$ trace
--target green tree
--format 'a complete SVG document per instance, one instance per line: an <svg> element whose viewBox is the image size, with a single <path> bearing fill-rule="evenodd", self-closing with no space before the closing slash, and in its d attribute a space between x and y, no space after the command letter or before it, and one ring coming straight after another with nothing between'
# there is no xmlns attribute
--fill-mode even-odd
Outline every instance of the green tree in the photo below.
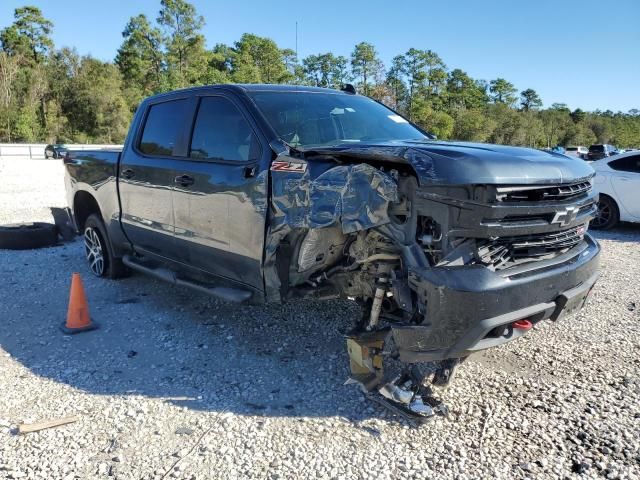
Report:
<svg viewBox="0 0 640 480"><path fill-rule="evenodd" d="M74 94L66 94L63 106L71 126L71 135L75 140L85 142L108 143L122 142L126 134L131 116L123 95L122 77L117 66L88 57L84 57L81 61L77 75L70 79L68 89Z"/></svg>
<svg viewBox="0 0 640 480"><path fill-rule="evenodd" d="M141 98L160 91L165 68L162 50L162 34L159 28L152 26L145 15L141 14L130 19L122 33L124 40L117 52L115 62L118 66L127 86L137 89Z"/></svg>
<svg viewBox="0 0 640 480"><path fill-rule="evenodd" d="M544 131L544 126L538 115L532 109L527 111L524 111L520 114L521 126L524 136L523 145L534 148L537 148L544 145L545 138Z"/></svg>
<svg viewBox="0 0 640 480"><path fill-rule="evenodd" d="M572 119L575 123L579 123L583 121L586 117L586 112L578 108L577 108L570 114Z"/></svg>
<svg viewBox="0 0 640 480"><path fill-rule="evenodd" d="M386 82L390 89L391 95L390 106L396 110L401 110L406 99L407 95L407 87L404 81L405 65L405 57L402 55L397 55L392 59L391 66L387 73Z"/></svg>
<svg viewBox="0 0 640 480"><path fill-rule="evenodd" d="M514 145L522 145L526 144L526 133L523 128L522 121L522 116L519 112L509 107L506 103L498 102L487 106L487 114L495 126L487 141L492 143Z"/></svg>
<svg viewBox="0 0 640 480"><path fill-rule="evenodd" d="M404 74L407 78L408 91L407 96L407 114L411 120L417 112L414 111L416 97L420 92L424 92L427 77L425 69L427 65L426 55L424 51L412 48L407 51L405 55L399 59L400 64ZM417 107L422 109L422 104Z"/></svg>
<svg viewBox="0 0 640 480"><path fill-rule="evenodd" d="M516 99L515 95L517 91L513 84L502 78L498 78L491 81L489 85L489 89L494 103L500 103L511 106L515 103Z"/></svg>
<svg viewBox="0 0 640 480"><path fill-rule="evenodd" d="M372 44L366 42L362 42L356 45L351 55L351 64L353 77L361 79L360 86L364 95L369 96L371 85L377 82L383 68L382 62L378 57L377 52Z"/></svg>
<svg viewBox="0 0 640 480"><path fill-rule="evenodd" d="M234 46L231 64L232 79L237 82L246 83L283 83L294 80L294 76L285 63L285 56L290 58L290 52L280 49L274 41L270 39L251 34L245 33Z"/></svg>
<svg viewBox="0 0 640 480"><path fill-rule="evenodd" d="M311 55L302 60L306 83L316 86L325 87L339 88L346 82L348 74L347 71L347 58L340 56L335 56L331 53L323 53L325 54Z"/></svg>
<svg viewBox="0 0 640 480"><path fill-rule="evenodd" d="M73 91L70 86L71 79L78 75L81 59L76 50L67 48L63 48L54 52L49 58L47 74L47 118L45 132L44 132L46 143L63 142L68 142L72 140L69 134L69 123L62 106L67 96L73 95Z"/></svg>
<svg viewBox="0 0 640 480"><path fill-rule="evenodd" d="M546 147L551 147L563 143L567 131L572 121L567 108L555 103L558 108L551 108L540 112L538 117L542 120L545 139Z"/></svg>
<svg viewBox="0 0 640 480"><path fill-rule="evenodd" d="M479 109L488 102L485 90L465 72L460 69L455 69L448 74L446 86L446 92L450 109L466 108Z"/></svg>
<svg viewBox="0 0 640 480"><path fill-rule="evenodd" d="M481 142L487 141L496 126L496 122L480 110L459 108L455 111L454 126L452 137L459 140Z"/></svg>
<svg viewBox="0 0 640 480"><path fill-rule="evenodd" d="M445 86L447 78L446 66L442 59L434 52L428 49L425 53L427 68L427 96L436 96L442 93L442 91Z"/></svg>
<svg viewBox="0 0 640 480"><path fill-rule="evenodd" d="M563 145L583 145L588 146L596 142L597 138L593 131L583 122L578 123L569 123L565 132L562 141L561 141Z"/></svg>
<svg viewBox="0 0 640 480"><path fill-rule="evenodd" d="M520 94L520 103L523 111L527 112L531 110L536 110L542 106L542 101L540 97L534 89L528 88L530 89L523 90Z"/></svg>
<svg viewBox="0 0 640 480"><path fill-rule="evenodd" d="M50 35L53 27L53 23L45 18L39 8L32 6L27 6L20 8L16 8L14 12L14 23L1 31L0 32L0 42L4 51L11 55L19 55L36 63L42 62L46 57L53 45Z"/></svg>
<svg viewBox="0 0 640 480"><path fill-rule="evenodd" d="M166 51L166 57L168 88L177 88L200 83L206 74L208 58L205 49L205 42L201 30L204 25L204 18L198 14L194 6L184 0L161 0L161 8L157 21L163 33L163 39Z"/></svg>
<svg viewBox="0 0 640 480"><path fill-rule="evenodd" d="M414 101L413 107L414 117L413 121L426 130L436 135L438 138L445 139L451 138L454 130L454 119L448 113L440 111L434 110L428 100L423 97L417 97Z"/></svg>
<svg viewBox="0 0 640 480"><path fill-rule="evenodd" d="M0 32L0 43L4 52L19 60L20 66L18 77L14 83L16 87L13 94L18 100L18 107L9 112L9 116L15 116L16 126L16 132L20 138L36 138L46 127L47 118L46 105L46 89L42 87L45 81L43 72L49 51L54 46L50 36L53 23L44 17L40 9L30 6L14 9L14 22Z"/></svg>
<svg viewBox="0 0 640 480"><path fill-rule="evenodd" d="M0 117L4 119L0 126L4 131L0 138L5 137L10 143L12 140L12 125L14 108L15 100L15 83L18 77L20 58L17 56L11 56L3 51L0 54Z"/></svg>

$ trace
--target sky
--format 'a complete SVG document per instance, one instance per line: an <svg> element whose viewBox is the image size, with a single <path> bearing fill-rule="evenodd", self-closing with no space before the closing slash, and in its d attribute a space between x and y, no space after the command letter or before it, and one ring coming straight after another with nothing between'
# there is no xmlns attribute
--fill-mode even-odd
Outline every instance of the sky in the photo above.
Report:
<svg viewBox="0 0 640 480"><path fill-rule="evenodd" d="M640 0L482 0L433 1L429 0L362 0L313 2L304 0L234 1L190 0L206 21L204 32L209 48L218 43L233 44L245 31L271 38L282 48L296 48L296 22L298 22L298 57L329 51L348 57L355 44L364 41L374 44L386 66L395 55L406 52L409 48L430 49L440 55L449 69L460 68L475 78L489 80L504 77L520 90L532 88L538 92L546 106L556 103L566 103L571 109L627 111L640 106ZM47 18L54 22L53 37L56 47L73 46L82 54L90 54L104 60L112 61L122 40L121 32L130 17L143 12L153 20L157 17L161 0L0 0L0 29L12 22L14 8L28 4L38 6Z"/></svg>

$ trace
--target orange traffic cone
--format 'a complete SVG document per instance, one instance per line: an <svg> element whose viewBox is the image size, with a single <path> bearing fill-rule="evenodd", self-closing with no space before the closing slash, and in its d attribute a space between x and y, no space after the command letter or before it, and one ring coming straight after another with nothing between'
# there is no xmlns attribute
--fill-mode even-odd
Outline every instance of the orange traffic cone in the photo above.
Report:
<svg viewBox="0 0 640 480"><path fill-rule="evenodd" d="M73 273L72 278L68 310L66 323L62 327L63 333L71 334L96 329L97 325L91 321L88 304L82 283L79 273Z"/></svg>

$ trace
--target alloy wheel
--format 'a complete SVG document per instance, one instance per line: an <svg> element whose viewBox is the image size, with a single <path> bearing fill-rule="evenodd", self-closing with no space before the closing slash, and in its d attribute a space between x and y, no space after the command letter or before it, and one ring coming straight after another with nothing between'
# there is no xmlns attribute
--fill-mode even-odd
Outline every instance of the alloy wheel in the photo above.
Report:
<svg viewBox="0 0 640 480"><path fill-rule="evenodd" d="M598 202L596 215L592 222L595 227L600 227L606 225L610 220L613 213L611 207L608 202Z"/></svg>
<svg viewBox="0 0 640 480"><path fill-rule="evenodd" d="M104 268L105 264L103 252L103 245L99 235L95 228L89 227L85 229L84 236L84 241L86 258L90 268L94 275L101 277L104 273Z"/></svg>

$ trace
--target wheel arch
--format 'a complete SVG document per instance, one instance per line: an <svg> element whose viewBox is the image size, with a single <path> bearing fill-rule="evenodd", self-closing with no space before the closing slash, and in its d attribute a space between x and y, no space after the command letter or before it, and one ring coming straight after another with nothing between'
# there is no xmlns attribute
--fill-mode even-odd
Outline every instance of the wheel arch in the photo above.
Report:
<svg viewBox="0 0 640 480"><path fill-rule="evenodd" d="M620 212L620 206L619 204L613 196L606 193L599 192L599 197L606 197L612 201L618 212Z"/></svg>
<svg viewBox="0 0 640 480"><path fill-rule="evenodd" d="M96 214L104 221L100 207L95 197L90 193L80 189L74 196L73 205L73 209L76 226L81 232L88 217L92 214Z"/></svg>

